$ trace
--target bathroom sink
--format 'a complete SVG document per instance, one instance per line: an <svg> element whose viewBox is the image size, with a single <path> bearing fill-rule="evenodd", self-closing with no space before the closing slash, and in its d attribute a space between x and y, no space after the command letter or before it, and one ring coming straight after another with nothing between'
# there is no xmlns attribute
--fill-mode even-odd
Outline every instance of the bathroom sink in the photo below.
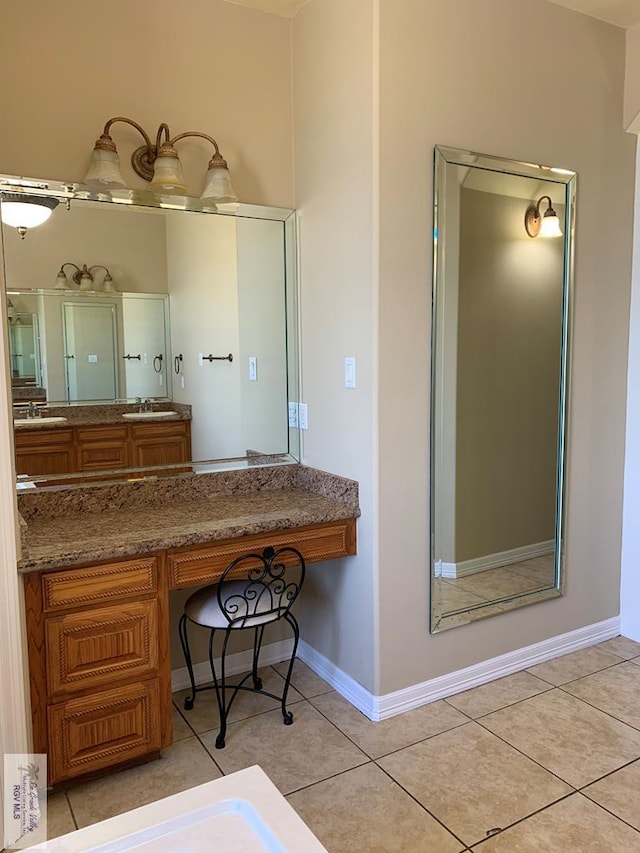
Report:
<svg viewBox="0 0 640 853"><path fill-rule="evenodd" d="M31 425L36 426L42 424L49 424L66 422L67 418L60 416L43 416L45 417L25 418L15 418L13 422L16 426Z"/></svg>
<svg viewBox="0 0 640 853"><path fill-rule="evenodd" d="M145 412L131 412L125 413L121 416L126 419L137 420L146 420L151 419L164 418L177 415L177 411L147 411Z"/></svg>

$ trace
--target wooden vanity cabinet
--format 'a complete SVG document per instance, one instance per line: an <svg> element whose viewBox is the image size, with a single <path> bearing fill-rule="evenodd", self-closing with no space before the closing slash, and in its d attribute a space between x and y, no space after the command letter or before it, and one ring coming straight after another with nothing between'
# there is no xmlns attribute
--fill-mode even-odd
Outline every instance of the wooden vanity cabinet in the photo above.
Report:
<svg viewBox="0 0 640 853"><path fill-rule="evenodd" d="M34 751L48 753L49 784L54 784L155 752L172 740L167 574L162 569L162 556L152 556L115 563L25 575L25 586Z"/></svg>
<svg viewBox="0 0 640 853"><path fill-rule="evenodd" d="M173 421L171 422L135 423L131 425L131 467L141 467L171 465L191 460L191 446L190 421Z"/></svg>
<svg viewBox="0 0 640 853"><path fill-rule="evenodd" d="M117 424L55 428L38 427L15 430L16 466L17 473L32 476L57 475L81 472L97 472L124 468L172 465L191 461L191 439L190 420L174 421L136 422Z"/></svg>
<svg viewBox="0 0 640 853"><path fill-rule="evenodd" d="M39 428L32 431L16 431L15 436L16 466L16 473L34 476L67 474L77 469L74 433L73 428L57 429L47 429Z"/></svg>

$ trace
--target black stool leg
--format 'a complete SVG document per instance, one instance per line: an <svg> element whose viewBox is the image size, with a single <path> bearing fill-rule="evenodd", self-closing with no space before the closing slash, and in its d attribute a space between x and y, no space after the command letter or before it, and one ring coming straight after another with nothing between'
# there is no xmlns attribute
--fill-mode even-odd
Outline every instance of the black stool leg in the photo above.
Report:
<svg viewBox="0 0 640 853"><path fill-rule="evenodd" d="M211 638L210 647L210 663L218 704L220 720L220 729L215 742L216 749L223 749L225 746L225 740L227 724L227 717L230 706L226 702L226 687L225 666L227 645L230 635L230 629L226 629L221 654L221 672L220 679L217 678L215 668L213 656L213 643Z"/></svg>
<svg viewBox="0 0 640 853"><path fill-rule="evenodd" d="M252 677L255 690L261 690L263 686L262 680L258 675L258 662L262 641L264 630L264 624L256 627L255 631L253 656Z"/></svg>
<svg viewBox="0 0 640 853"><path fill-rule="evenodd" d="M178 628L180 640L190 679L191 687L191 696L185 698L184 703L185 710L191 710L194 704L196 691L193 669L188 640L187 625L187 617L185 613L180 617Z"/></svg>
<svg viewBox="0 0 640 853"><path fill-rule="evenodd" d="M294 664L296 656L299 638L299 629L297 621L292 613L288 612L283 617L293 629L294 637L294 642L293 649L286 677L285 684L282 696L281 708L283 717L283 723L290 726L293 722L293 714L286 709L286 702L292 674Z"/></svg>

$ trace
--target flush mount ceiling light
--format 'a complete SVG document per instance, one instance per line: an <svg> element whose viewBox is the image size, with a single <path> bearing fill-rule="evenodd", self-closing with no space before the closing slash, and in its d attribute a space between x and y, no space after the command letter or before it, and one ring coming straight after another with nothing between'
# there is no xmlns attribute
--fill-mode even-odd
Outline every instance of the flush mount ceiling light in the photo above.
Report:
<svg viewBox="0 0 640 853"><path fill-rule="evenodd" d="M528 235L533 238L540 236L545 238L562 236L559 219L556 212L553 208L550 196L546 195L540 198L535 205L530 205L525 214L525 228ZM545 199L548 203L548 206L542 217L540 213L540 205Z"/></svg>
<svg viewBox="0 0 640 853"><path fill-rule="evenodd" d="M237 202L238 198L232 185L227 163L219 152L218 144L212 137L200 132L186 132L171 138L168 125L164 123L158 128L155 146L144 129L134 121L125 117L114 117L107 122L102 134L95 144L85 181L87 185L101 189L127 188L120 170L120 162L117 150L110 133L111 125L116 122L123 122L135 128L143 137L145 144L136 149L131 156L131 165L137 175L150 182L151 190L160 194L186 194L187 189L183 177L181 164L174 143L188 137L203 138L214 146L214 153L209 162L204 189L200 198L217 203Z"/></svg>
<svg viewBox="0 0 640 853"><path fill-rule="evenodd" d="M47 221L53 211L58 205L58 200L53 198L22 193L4 193L0 194L0 214L3 223L17 229L19 235L23 240L28 228L36 227Z"/></svg>
<svg viewBox="0 0 640 853"><path fill-rule="evenodd" d="M84 263L82 268L71 262L65 262L61 266L56 278L55 289L60 290L64 290L69 289L70 283L64 268L70 265L76 271L71 274L72 281L78 286L80 291L92 291L96 290L93 272L95 270L103 270L105 273L102 284L102 291L107 293L116 292L116 288L109 270L106 266L100 265L95 265L88 268Z"/></svg>

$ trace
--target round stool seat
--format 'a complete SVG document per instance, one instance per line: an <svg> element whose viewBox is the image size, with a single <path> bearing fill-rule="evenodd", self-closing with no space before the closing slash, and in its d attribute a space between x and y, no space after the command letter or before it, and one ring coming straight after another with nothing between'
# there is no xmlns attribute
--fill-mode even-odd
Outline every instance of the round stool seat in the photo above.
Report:
<svg viewBox="0 0 640 853"><path fill-rule="evenodd" d="M184 612L189 620L201 626L214 629L233 628L250 628L278 620L280 613L267 589L255 589L253 598L247 591L248 589L246 580L224 582L221 596L226 610L220 608L217 584L207 586L193 593L185 603Z"/></svg>

